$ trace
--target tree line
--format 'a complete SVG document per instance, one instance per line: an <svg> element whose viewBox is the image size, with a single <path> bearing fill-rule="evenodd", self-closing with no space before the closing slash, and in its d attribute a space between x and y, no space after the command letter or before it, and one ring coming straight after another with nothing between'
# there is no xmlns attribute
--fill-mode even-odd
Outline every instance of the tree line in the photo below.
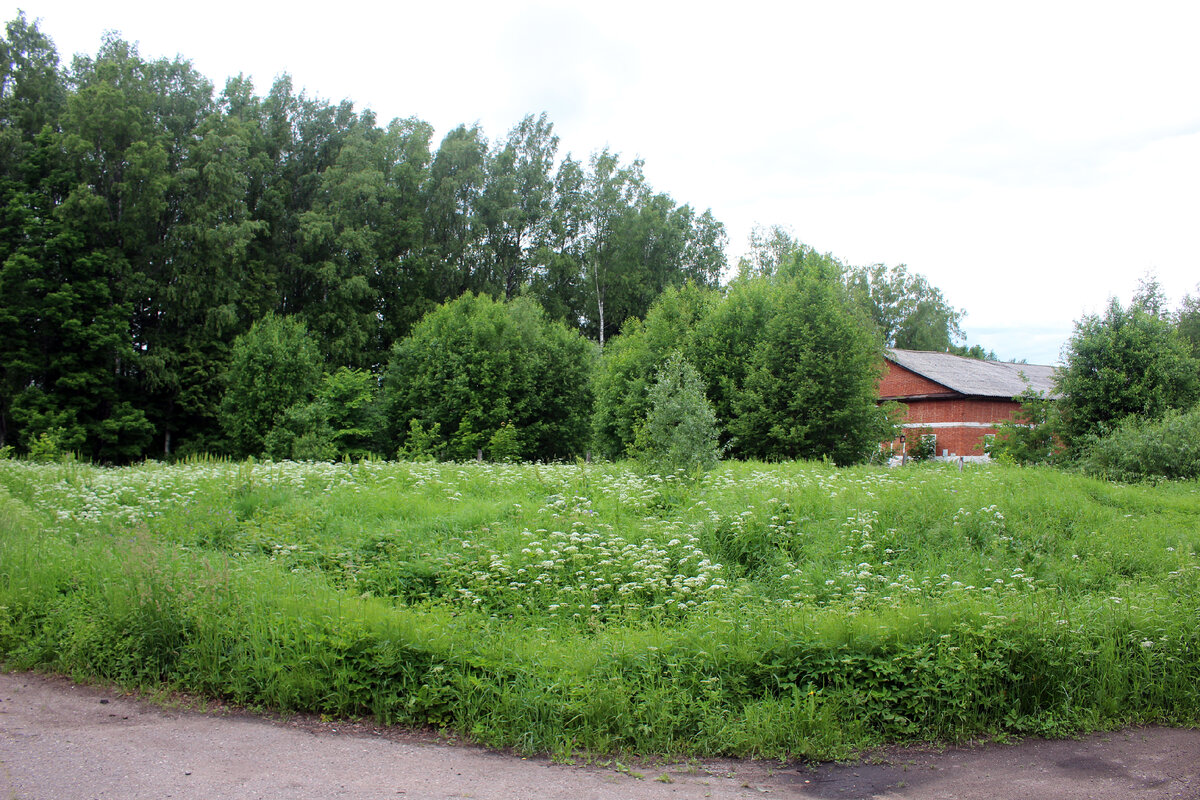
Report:
<svg viewBox="0 0 1200 800"><path fill-rule="evenodd" d="M1117 480L1200 478L1200 296L1187 295L1173 311L1158 281L1152 275L1142 280L1128 305L1112 297L1102 313L1083 315L1064 349L1062 366L1055 375L1056 399L1028 391L1022 398L1022 410L1001 431L994 455L1020 463L1068 465Z"/></svg>
<svg viewBox="0 0 1200 800"><path fill-rule="evenodd" d="M183 58L147 60L130 44L110 34L95 56L80 55L63 67L51 39L20 14L0 38L0 394L0 444L25 452L49 446L108 463L202 452L322 457L429 452L456 458L485 449L534 458L566 458L592 449L616 457L632 448L639 419L619 418L646 401L617 393L613 376L672 304L691 304L696 329L680 327L672 347L643 360L642 387L677 350L703 378L720 423L722 446L735 454L791 456L816 452L807 443L819 428L842 432L825 443L840 461L858 457L868 424L817 391L828 419L786 422L787 408L769 409L782 375L802 357L782 346L844 329L843 346L821 357L836 370L859 370L850 384L865 387L884 345L987 354L958 345L960 315L927 280L900 267L851 268L796 241L783 228L758 229L729 289L717 290L725 265L725 227L708 211L699 213L649 185L641 162L604 150L583 159L564 154L546 116L526 116L506 136L490 142L478 125L453 128L435 148L431 125L415 117L380 124L371 111L309 97L283 76L261 97L244 77L231 78L220 93ZM454 355L453 346L488 355L489 365ZM741 342L721 338L725 323L740 325ZM830 308L844 316L820 321Z"/></svg>

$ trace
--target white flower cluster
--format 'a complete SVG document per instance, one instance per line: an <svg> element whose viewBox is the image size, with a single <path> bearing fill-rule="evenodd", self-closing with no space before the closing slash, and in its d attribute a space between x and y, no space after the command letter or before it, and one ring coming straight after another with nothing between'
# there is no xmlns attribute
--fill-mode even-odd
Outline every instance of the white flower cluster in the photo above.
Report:
<svg viewBox="0 0 1200 800"><path fill-rule="evenodd" d="M459 552L452 555L446 564L447 574L454 576L460 601L496 613L544 613L551 617L601 621L617 616L676 615L709 605L726 589L722 565L711 562L693 537L685 535L662 544L648 537L634 543L610 531L591 530L577 520L569 531L541 529L521 532L522 546L514 551L498 551L490 542L462 539Z"/></svg>

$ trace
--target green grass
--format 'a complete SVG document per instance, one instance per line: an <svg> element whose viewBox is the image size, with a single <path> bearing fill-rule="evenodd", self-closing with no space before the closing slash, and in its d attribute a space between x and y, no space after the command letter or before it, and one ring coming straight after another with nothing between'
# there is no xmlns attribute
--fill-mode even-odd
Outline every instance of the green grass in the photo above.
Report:
<svg viewBox="0 0 1200 800"><path fill-rule="evenodd" d="M1124 486L1045 469L981 468L836 469L818 464L726 464L694 483L637 474L624 465L272 464L209 461L105 470L75 463L43 465L0 460L0 657L10 668L42 668L134 686L175 688L258 707L348 716L373 715L383 722L446 727L483 743L562 755L572 752L827 758L886 742L1029 734L1060 735L1139 722L1197 724L1200 713L1200 484Z"/></svg>

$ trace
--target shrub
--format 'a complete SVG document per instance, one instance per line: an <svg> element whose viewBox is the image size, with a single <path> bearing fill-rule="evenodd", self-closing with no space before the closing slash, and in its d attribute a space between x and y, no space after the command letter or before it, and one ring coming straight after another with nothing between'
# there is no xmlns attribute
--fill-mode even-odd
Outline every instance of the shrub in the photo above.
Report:
<svg viewBox="0 0 1200 800"><path fill-rule="evenodd" d="M549 319L535 302L520 298L507 304L469 293L430 312L407 337L394 346L382 389L392 432L397 444L408 450L412 419L419 420L423 432L430 435L438 425L436 449L455 459L473 459L506 421L520 431L521 458L551 460L574 456L585 448L591 404L591 372L594 361L594 347L577 333ZM429 443L421 442L420 449L430 451Z"/></svg>
<svg viewBox="0 0 1200 800"><path fill-rule="evenodd" d="M282 412L299 403L304 403L311 399L322 375L322 360L316 344L303 324L290 317L269 315L254 324L248 332L235 340L228 369L225 376L227 388L220 407L222 425L232 441L237 455L256 455L265 452L266 438Z"/></svg>
<svg viewBox="0 0 1200 800"><path fill-rule="evenodd" d="M1170 409L1188 408L1200 398L1200 365L1191 357L1188 346L1167 317L1158 312L1155 306L1136 302L1127 309L1114 298L1103 316L1087 316L1077 323L1074 333L1066 348L1066 365L1057 375L1058 388L1063 397L1061 404L1063 438L1069 448L1083 443L1092 435L1100 435L1130 416L1160 418Z"/></svg>
<svg viewBox="0 0 1200 800"><path fill-rule="evenodd" d="M441 442L440 423L435 422L427 426L417 419L409 419L408 429L403 444L397 451L398 458L402 460L421 461L437 461L441 451Z"/></svg>
<svg viewBox="0 0 1200 800"><path fill-rule="evenodd" d="M592 421L594 446L600 455L607 458L620 458L632 450L638 427L643 424L650 409L649 393L658 372L673 352L681 351L688 355L692 365L696 365L688 348L694 327L714 306L718 297L716 293L689 283L683 287L667 289L648 310L644 322L634 318L626 321L619 336L607 342L594 381L595 407Z"/></svg>
<svg viewBox="0 0 1200 800"><path fill-rule="evenodd" d="M1166 479L1193 480L1200 478L1200 404L1186 412L1170 411L1160 420L1129 418L1106 436L1092 438L1085 447L1080 463L1082 470L1097 476L1119 481L1131 481Z"/></svg>
<svg viewBox="0 0 1200 800"><path fill-rule="evenodd" d="M910 443L907 454L909 459L913 461L925 461L937 456L936 438L930 428L910 430L908 438Z"/></svg>
<svg viewBox="0 0 1200 800"><path fill-rule="evenodd" d="M520 433L510 422L504 422L489 439L487 450L489 460L496 462L503 462L508 463L520 461L522 447Z"/></svg>
<svg viewBox="0 0 1200 800"><path fill-rule="evenodd" d="M1055 461L1060 450L1058 407L1042 393L1028 389L1016 398L1021 401L1021 408L1013 414L1011 419L1000 425L995 440L988 448L987 453L1001 462L1026 465L1037 464L1049 464Z"/></svg>
<svg viewBox="0 0 1200 800"><path fill-rule="evenodd" d="M703 382L695 368L676 352L658 372L656 383L649 391L650 410L644 424L639 428L633 449L638 458L651 469L669 473L711 468L719 461L720 451L716 416L705 395Z"/></svg>
<svg viewBox="0 0 1200 800"><path fill-rule="evenodd" d="M836 284L810 275L780 284L771 298L770 315L744 361L746 368L744 384L733 402L733 416L727 426L735 438L734 447L741 455L757 458L829 458L839 466L866 460L881 441L890 438L891 426L887 411L877 404L876 391L882 360L882 345Z"/></svg>
<svg viewBox="0 0 1200 800"><path fill-rule="evenodd" d="M36 440L32 441L29 446L28 458L33 461L46 462L58 460L69 455L71 451L66 442L67 435L66 430L60 427L47 431L42 431Z"/></svg>

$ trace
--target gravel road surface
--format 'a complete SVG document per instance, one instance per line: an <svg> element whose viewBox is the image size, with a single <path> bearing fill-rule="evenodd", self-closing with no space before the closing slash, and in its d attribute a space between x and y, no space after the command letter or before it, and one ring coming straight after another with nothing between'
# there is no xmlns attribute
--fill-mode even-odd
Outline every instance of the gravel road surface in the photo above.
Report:
<svg viewBox="0 0 1200 800"><path fill-rule="evenodd" d="M0 800L205 800L349 798L353 800L469 798L480 800L566 798L573 800L614 800L618 798L847 798L980 800L984 798L1130 800L1200 799L1200 731L1158 728L1132 729L1067 741L1030 740L1018 744L945 749L891 749L871 754L861 763L812 766L729 760L670 765L574 766L438 741L429 736L359 723L330 723L304 716L280 720L244 714L165 709L108 689L78 686L60 678L27 673L0 673Z"/></svg>

